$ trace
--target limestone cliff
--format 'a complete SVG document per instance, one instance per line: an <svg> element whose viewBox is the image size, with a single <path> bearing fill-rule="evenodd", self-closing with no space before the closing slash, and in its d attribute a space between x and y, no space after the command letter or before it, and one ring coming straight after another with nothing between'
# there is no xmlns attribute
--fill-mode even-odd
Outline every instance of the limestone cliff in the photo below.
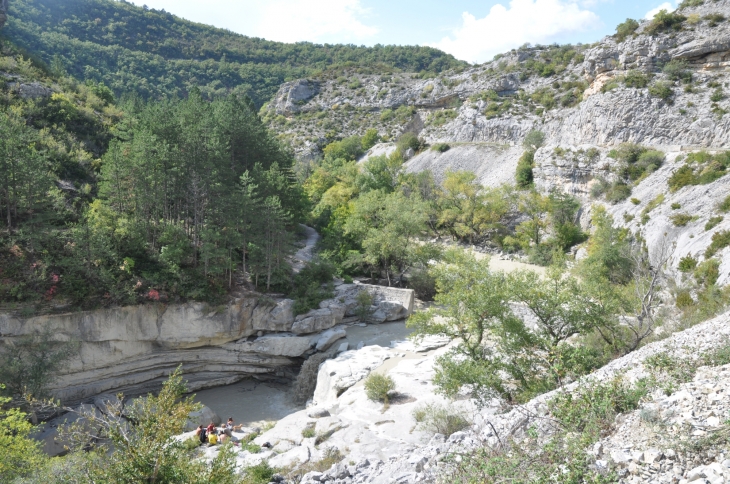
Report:
<svg viewBox="0 0 730 484"><path fill-rule="evenodd" d="M679 9L685 18L680 27L648 34L648 20L622 41L610 36L592 45L567 47L543 46L514 50L485 64L431 78L403 72L385 76L354 73L348 77L320 80L317 91L297 100L296 110L287 109L288 94L297 83L284 84L279 96L264 109L272 125L303 155L312 156L323 142L330 139L329 129L336 125L344 135L359 134L374 126L390 142L405 130L416 131L427 143L447 142L452 148L444 153L425 151L406 162L409 171L431 170L438 181L447 170L467 170L476 173L483 184L492 187L513 180L516 164L523 151L520 143L531 129L545 132L546 144L536 152L534 174L536 187L544 192L556 189L571 193L584 202L582 224L590 228L590 207L595 203L606 203L617 224L642 232L654 254L665 233L672 251L671 268L675 269L680 258L690 254L701 261L715 234L730 229L730 216L706 230L704 225L723 216L718 207L728 193L728 175L706 185L687 186L670 193L668 181L673 172L685 164L686 153L701 150L716 151L730 149L730 93L728 89L730 57L730 0L720 0ZM591 188L600 178L609 182L616 180L617 162L609 156L610 151L626 141L662 151L666 156L664 166L637 183L629 200L613 205L591 195ZM730 283L730 248L723 248L714 256L721 261L719 285ZM684 82L665 68L671 60L682 67L684 76L691 76L691 83ZM688 223L676 225L671 217L681 212L692 216ZM662 193L666 197L650 215L645 209ZM374 151L387 152L387 144L377 146Z"/></svg>
<svg viewBox="0 0 730 484"><path fill-rule="evenodd" d="M373 317L380 322L404 318L413 311L413 291L372 286L342 284L337 289L336 299L323 302L319 309L296 317L293 313L293 301L288 299L274 301L254 293L232 301L228 306L214 307L201 303L170 305L156 304L37 317L24 319L7 314L0 314L0 344L4 345L25 334L48 328L59 341L72 340L80 342L80 353L52 385L52 393L66 403L74 403L102 393L122 392L132 395L155 390L177 365L182 365L191 390L231 383L249 376L264 378L290 375L305 357L317 351L326 351L342 334L330 334L325 331L341 323L346 316L354 314L357 292L366 290L374 295Z"/></svg>

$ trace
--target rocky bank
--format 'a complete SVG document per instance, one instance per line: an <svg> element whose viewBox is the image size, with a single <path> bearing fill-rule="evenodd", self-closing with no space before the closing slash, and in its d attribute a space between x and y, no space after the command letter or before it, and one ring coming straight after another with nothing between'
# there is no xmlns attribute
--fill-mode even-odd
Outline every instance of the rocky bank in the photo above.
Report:
<svg viewBox="0 0 730 484"><path fill-rule="evenodd" d="M373 297L371 322L391 321L405 318L413 311L413 290L354 284L341 284L336 287L336 298L321 302L319 309L295 316L293 312L294 301L287 299L276 300L252 293L236 299L227 305L216 307L201 303L175 304L155 304L37 317L25 319L9 314L0 314L0 340L4 345L33 332L49 330L58 341L76 341L80 343L80 351L51 386L51 392L65 404L74 404L103 393L136 395L155 390L178 365L182 365L191 390L227 384L249 377L261 378L292 377L305 358L317 352L326 351L345 333L341 331L327 331L349 318L354 319L358 291L369 291Z"/></svg>

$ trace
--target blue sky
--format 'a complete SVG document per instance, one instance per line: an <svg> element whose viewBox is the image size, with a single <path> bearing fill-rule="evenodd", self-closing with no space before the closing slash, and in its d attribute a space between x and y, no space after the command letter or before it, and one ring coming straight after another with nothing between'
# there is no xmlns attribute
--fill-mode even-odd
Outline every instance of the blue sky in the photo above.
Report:
<svg viewBox="0 0 730 484"><path fill-rule="evenodd" d="M641 19L661 8L674 9L677 0L298 0L132 0L139 5L145 4L151 8L162 9L190 20L217 26L247 35L285 42L308 41L323 43L354 43L360 45L389 44L413 44L434 46L470 62L485 62L496 54L527 43L590 43L614 32L615 26L627 18Z"/></svg>

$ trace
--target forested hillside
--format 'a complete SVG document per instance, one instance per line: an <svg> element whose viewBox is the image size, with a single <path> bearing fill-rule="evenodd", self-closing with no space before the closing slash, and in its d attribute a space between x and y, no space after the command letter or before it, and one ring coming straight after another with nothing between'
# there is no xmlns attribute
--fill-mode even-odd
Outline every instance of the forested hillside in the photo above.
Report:
<svg viewBox="0 0 730 484"><path fill-rule="evenodd" d="M258 107L271 98L282 82L316 74L325 69L345 66L367 68L368 72L400 70L411 72L427 71L438 72L465 64L442 52L428 47L377 46L370 48L347 45L317 45L309 43L286 44L243 36L229 31L187 21L166 12L137 7L125 1L101 0L13 0L10 4L10 18L2 33L18 45L39 56L58 73L65 71L81 80L102 81L117 93L136 93L144 97L184 96L197 85L205 98L233 92L248 94Z"/></svg>
<svg viewBox="0 0 730 484"><path fill-rule="evenodd" d="M245 270L262 288L287 287L289 274L283 257L290 252L294 228L304 209L304 199L291 174L292 155L268 134L249 98L232 95L209 102L194 88L185 100L149 102L134 100L119 106L110 90L102 84L81 83L69 77L48 75L40 66L24 58L13 45L5 42L0 51L0 173L0 302L28 312L126 304L149 300L171 301L193 299L217 301L236 287L235 270Z"/></svg>

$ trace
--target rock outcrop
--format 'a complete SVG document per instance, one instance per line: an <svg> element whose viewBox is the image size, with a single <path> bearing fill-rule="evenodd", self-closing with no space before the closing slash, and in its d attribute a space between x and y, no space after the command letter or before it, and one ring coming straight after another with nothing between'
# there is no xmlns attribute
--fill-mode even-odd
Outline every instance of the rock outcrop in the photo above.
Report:
<svg viewBox="0 0 730 484"><path fill-rule="evenodd" d="M51 386L52 393L68 405L100 394L122 392L133 395L155 390L178 365L182 365L191 390L232 383L248 376L261 378L291 375L304 358L319 350L324 351L343 335L336 330L319 334L341 323L347 311L354 310L357 292L365 289L377 296L375 310L400 318L406 317L413 311L413 291L373 286L343 284L338 287L336 299L325 301L320 309L295 317L293 313L293 301L286 299L275 301L253 294L234 300L228 306L214 307L200 303L178 304L155 304L37 317L24 319L7 314L0 314L0 341L6 345L16 338L47 328L60 341L74 340L80 342L80 352Z"/></svg>

